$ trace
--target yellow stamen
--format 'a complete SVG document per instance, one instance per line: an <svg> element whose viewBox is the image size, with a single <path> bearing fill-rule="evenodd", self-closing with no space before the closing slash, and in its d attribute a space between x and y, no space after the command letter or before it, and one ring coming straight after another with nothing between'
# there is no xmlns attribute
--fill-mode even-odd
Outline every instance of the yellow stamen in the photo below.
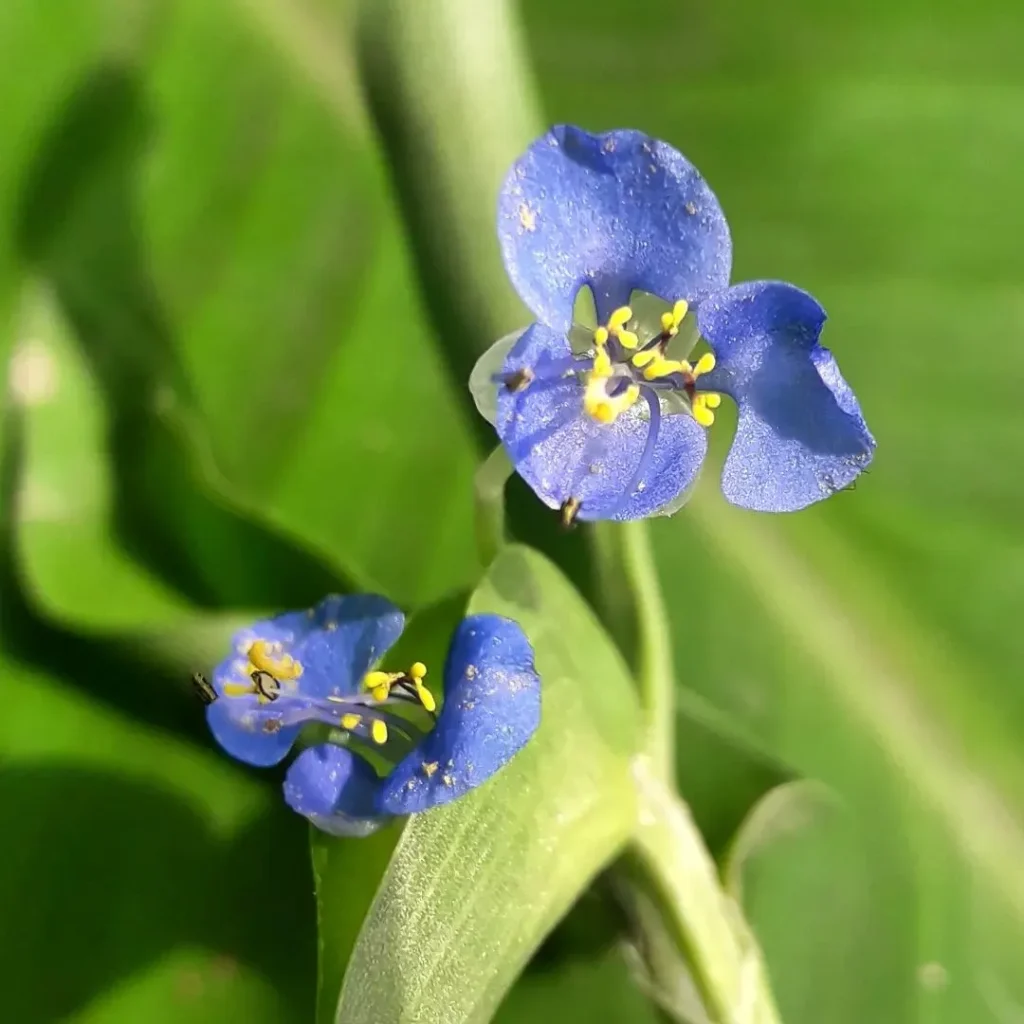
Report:
<svg viewBox="0 0 1024 1024"><path fill-rule="evenodd" d="M593 340L598 347L604 346L607 342L609 337L609 332L607 328L603 326L598 326L593 333Z"/></svg>
<svg viewBox="0 0 1024 1024"><path fill-rule="evenodd" d="M352 713L346 713L341 718L340 723L342 728L348 730L352 730L359 726L362 720L360 715Z"/></svg>
<svg viewBox="0 0 1024 1024"><path fill-rule="evenodd" d="M223 685L223 692L225 696L240 696L250 694L255 692L255 686L251 683L246 683L228 682Z"/></svg>
<svg viewBox="0 0 1024 1024"><path fill-rule="evenodd" d="M587 414L600 423L611 423L638 400L640 393L639 385L631 384L621 393L613 397L607 394L605 377L591 373L588 377L588 381L584 395L584 407Z"/></svg>
<svg viewBox="0 0 1024 1024"><path fill-rule="evenodd" d="M665 377L675 373L687 373L690 365L685 361L669 360L657 353L644 370L644 379L651 380Z"/></svg>
<svg viewBox="0 0 1024 1024"><path fill-rule="evenodd" d="M267 672L278 680L287 681L295 680L301 676L303 670L302 665L288 654L281 654L277 656L281 649L280 643L257 640L250 644L246 653L253 670Z"/></svg>
<svg viewBox="0 0 1024 1024"><path fill-rule="evenodd" d="M372 723L371 728L371 737L374 743L381 745L387 743L388 731L386 723L379 719L375 719Z"/></svg>
<svg viewBox="0 0 1024 1024"><path fill-rule="evenodd" d="M379 702L387 700L390 694L390 684L385 684L374 688L371 691L373 698Z"/></svg>
<svg viewBox="0 0 1024 1024"><path fill-rule="evenodd" d="M714 423L715 415L712 409L720 405L721 397L715 393L697 393L693 395L691 408L694 418L701 426L709 427Z"/></svg>
<svg viewBox="0 0 1024 1024"><path fill-rule="evenodd" d="M606 350L600 349L595 355L593 362L592 374L599 377L610 377L612 374L612 365L611 360Z"/></svg>
<svg viewBox="0 0 1024 1024"><path fill-rule="evenodd" d="M607 333L616 338L623 347L630 350L636 349L640 343L637 336L634 332L625 330L625 325L632 317L632 309L628 306L623 306L613 311L608 321Z"/></svg>
<svg viewBox="0 0 1024 1024"><path fill-rule="evenodd" d="M408 674L413 679L423 679L427 673L427 668L422 662L415 662L410 668Z"/></svg>
<svg viewBox="0 0 1024 1024"><path fill-rule="evenodd" d="M426 711L432 714L436 709L436 701L430 691L426 689L421 679L413 677L413 681L417 696Z"/></svg>
<svg viewBox="0 0 1024 1024"><path fill-rule="evenodd" d="M710 373L715 368L716 362L715 356L712 353L708 352L701 356L693 370L693 375L695 379L704 374Z"/></svg>
<svg viewBox="0 0 1024 1024"><path fill-rule="evenodd" d="M613 311L608 321L608 331L613 335L617 334L633 316L630 306L622 306Z"/></svg>
<svg viewBox="0 0 1024 1024"><path fill-rule="evenodd" d="M634 366L638 368L642 368L658 357L658 352L652 348L633 354L631 361Z"/></svg>
<svg viewBox="0 0 1024 1024"><path fill-rule="evenodd" d="M663 333L669 337L674 337L678 332L681 323L688 311L688 303L684 300L678 300L673 306L672 311L662 314L661 321Z"/></svg>

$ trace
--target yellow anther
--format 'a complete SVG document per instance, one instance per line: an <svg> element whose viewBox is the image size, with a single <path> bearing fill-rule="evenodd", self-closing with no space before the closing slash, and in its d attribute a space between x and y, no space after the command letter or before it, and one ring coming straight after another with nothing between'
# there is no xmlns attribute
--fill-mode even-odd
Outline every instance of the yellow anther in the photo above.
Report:
<svg viewBox="0 0 1024 1024"><path fill-rule="evenodd" d="M684 361L669 360L658 354L643 371L645 379L650 380L661 378L677 372L685 373L689 364Z"/></svg>
<svg viewBox="0 0 1024 1024"><path fill-rule="evenodd" d="M251 683L246 683L228 682L223 685L223 692L225 696L240 696L250 694L255 692L255 686Z"/></svg>
<svg viewBox="0 0 1024 1024"><path fill-rule="evenodd" d="M659 357L659 353L653 349L648 349L637 353L632 357L631 361L634 366L638 368L642 368L647 365L655 359Z"/></svg>
<svg viewBox="0 0 1024 1024"><path fill-rule="evenodd" d="M288 654L283 654L279 657L275 656L280 649L280 643L273 643L262 640L255 640L249 646L246 654L254 670L266 672L278 679L288 681L296 679L302 674L302 665Z"/></svg>
<svg viewBox="0 0 1024 1024"><path fill-rule="evenodd" d="M613 311L608 321L608 330L613 336L623 329L625 325L632 317L632 309L628 306L622 306Z"/></svg>
<svg viewBox="0 0 1024 1024"><path fill-rule="evenodd" d="M593 362L592 373L599 377L610 377L612 374L612 365L611 360L606 350L600 348L596 353Z"/></svg>
<svg viewBox="0 0 1024 1024"><path fill-rule="evenodd" d="M600 347L607 343L609 336L609 332L607 328L603 326L598 326L594 332L593 339L596 345Z"/></svg>
<svg viewBox="0 0 1024 1024"><path fill-rule="evenodd" d="M674 305L672 311L662 314L661 321L663 333L671 337L675 336L678 332L681 323L688 311L688 303L684 300L678 300Z"/></svg>
<svg viewBox="0 0 1024 1024"><path fill-rule="evenodd" d="M615 334L619 342L625 349L633 350L637 348L639 344L638 336L632 331L620 330Z"/></svg>
<svg viewBox="0 0 1024 1024"><path fill-rule="evenodd" d="M352 730L359 726L362 720L362 716L352 713L346 713L341 718L340 723L342 728L348 730Z"/></svg>
<svg viewBox="0 0 1024 1024"><path fill-rule="evenodd" d="M375 670L366 673L363 678L363 684L364 688L372 690L380 686L390 684L393 678L392 674L383 671Z"/></svg>
<svg viewBox="0 0 1024 1024"><path fill-rule="evenodd" d="M390 695L390 684L386 683L372 689L371 694L378 702L387 700Z"/></svg>
<svg viewBox="0 0 1024 1024"><path fill-rule="evenodd" d="M371 737L374 743L381 745L386 744L388 737L388 731L386 723L379 719L375 719L372 723L371 728Z"/></svg>
<svg viewBox="0 0 1024 1024"><path fill-rule="evenodd" d="M715 415L712 410L721 404L721 398L717 393L707 392L705 393L697 393L693 395L691 407L694 418L701 426L709 427L714 423Z"/></svg>
<svg viewBox="0 0 1024 1024"><path fill-rule="evenodd" d="M606 378L590 373L584 395L584 406L586 413L599 422L606 424L614 422L616 418L632 406L639 399L640 391L638 384L631 384L618 395L609 396L606 386Z"/></svg>
<svg viewBox="0 0 1024 1024"><path fill-rule="evenodd" d="M423 679L427 673L427 668L422 662L415 662L410 668L408 674L413 679Z"/></svg>
<svg viewBox="0 0 1024 1024"><path fill-rule="evenodd" d="M716 362L715 356L712 353L708 352L701 356L693 370L693 376L695 379L704 374L710 373L715 368Z"/></svg>
<svg viewBox="0 0 1024 1024"><path fill-rule="evenodd" d="M413 681L417 696L426 711L432 714L436 709L436 702L434 696L423 684L421 678L413 677Z"/></svg>

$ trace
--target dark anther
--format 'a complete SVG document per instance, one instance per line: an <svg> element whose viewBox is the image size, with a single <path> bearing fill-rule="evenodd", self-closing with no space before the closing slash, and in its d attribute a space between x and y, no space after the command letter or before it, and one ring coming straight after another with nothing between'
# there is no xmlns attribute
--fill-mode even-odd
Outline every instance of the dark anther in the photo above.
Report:
<svg viewBox="0 0 1024 1024"><path fill-rule="evenodd" d="M201 672L195 672L192 676L192 685L196 694L205 705L211 705L218 697L217 692Z"/></svg>
<svg viewBox="0 0 1024 1024"><path fill-rule="evenodd" d="M560 509L562 526L565 530L571 529L575 526L577 517L580 511L582 503L580 499L574 497L570 497L561 505Z"/></svg>
<svg viewBox="0 0 1024 1024"><path fill-rule="evenodd" d="M261 670L255 670L250 675L257 695L269 702L276 700L280 694L281 685L278 679L269 672Z"/></svg>
<svg viewBox="0 0 1024 1024"><path fill-rule="evenodd" d="M525 367L505 376L504 381L504 385L507 390L511 392L519 392L523 390L531 383L534 378L534 373L529 367Z"/></svg>

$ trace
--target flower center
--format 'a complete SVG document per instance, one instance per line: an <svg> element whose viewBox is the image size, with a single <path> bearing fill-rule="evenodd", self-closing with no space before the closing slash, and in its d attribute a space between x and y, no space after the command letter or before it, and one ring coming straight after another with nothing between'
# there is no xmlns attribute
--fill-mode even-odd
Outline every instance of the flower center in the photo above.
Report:
<svg viewBox="0 0 1024 1024"><path fill-rule="evenodd" d="M594 348L591 365L585 376L584 409L589 416L601 423L611 423L638 401L643 386L656 390L669 389L686 393L692 413L697 422L706 427L714 424L714 411L722 403L718 393L697 391L697 380L715 368L715 356L710 353L703 354L694 366L686 360L669 359L666 355L667 344L677 335L689 308L686 300L679 300L661 318L661 330L642 344L636 332L626 328L634 316L631 307L625 305L613 311L606 325L599 326L593 333Z"/></svg>
<svg viewBox="0 0 1024 1024"><path fill-rule="evenodd" d="M238 721L248 728L273 733L284 727L317 721L355 736L380 748L387 748L385 755L389 760L403 756L430 730L402 712L416 706L436 718L437 704L435 697L423 684L428 668L421 662L416 662L405 672L370 671L364 675L359 692L343 696L311 697L300 692L297 681L303 673L303 665L284 650L279 642L255 640L243 652L247 660L234 663L239 676L249 679L224 682L221 690L225 698L256 697L256 709L250 701L239 705ZM219 697L193 682L203 700L209 704Z"/></svg>

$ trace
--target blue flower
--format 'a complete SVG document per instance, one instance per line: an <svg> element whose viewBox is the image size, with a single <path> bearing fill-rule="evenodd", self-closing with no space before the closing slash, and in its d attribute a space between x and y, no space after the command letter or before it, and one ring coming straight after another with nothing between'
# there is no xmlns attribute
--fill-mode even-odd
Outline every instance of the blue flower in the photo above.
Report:
<svg viewBox="0 0 1024 1024"><path fill-rule="evenodd" d="M732 250L727 223L717 200L696 169L670 145L626 129L595 136L570 126L557 126L533 144L511 168L499 200L498 231L509 276L537 319L523 334L501 340L479 363L471 383L479 408L493 423L517 471L548 506L561 509L564 518L629 520L675 511L688 495L707 450L706 432L725 393L739 406L738 428L723 474L723 493L735 505L766 512L800 509L849 485L871 460L875 442L831 354L818 341L826 314L811 296L787 283L764 281L728 287ZM586 329L573 323L574 303L584 286L592 293L598 327ZM708 350L691 357L701 337Z"/></svg>
<svg viewBox="0 0 1024 1024"><path fill-rule="evenodd" d="M329 741L303 750L288 769L284 787L286 802L324 831L340 835L366 835L390 816L423 811L456 798L486 781L521 749L539 726L541 696L531 645L516 622L494 615L474 615L463 620L453 637L444 671L444 700L439 712L435 695L424 683L428 668L418 661L406 671L384 671L374 667L403 632L404 615L382 596L329 597L308 611L286 613L242 631L234 639L235 653L214 670L208 721L216 740L233 756L252 765L273 765L285 758L306 723L329 727Z"/></svg>

